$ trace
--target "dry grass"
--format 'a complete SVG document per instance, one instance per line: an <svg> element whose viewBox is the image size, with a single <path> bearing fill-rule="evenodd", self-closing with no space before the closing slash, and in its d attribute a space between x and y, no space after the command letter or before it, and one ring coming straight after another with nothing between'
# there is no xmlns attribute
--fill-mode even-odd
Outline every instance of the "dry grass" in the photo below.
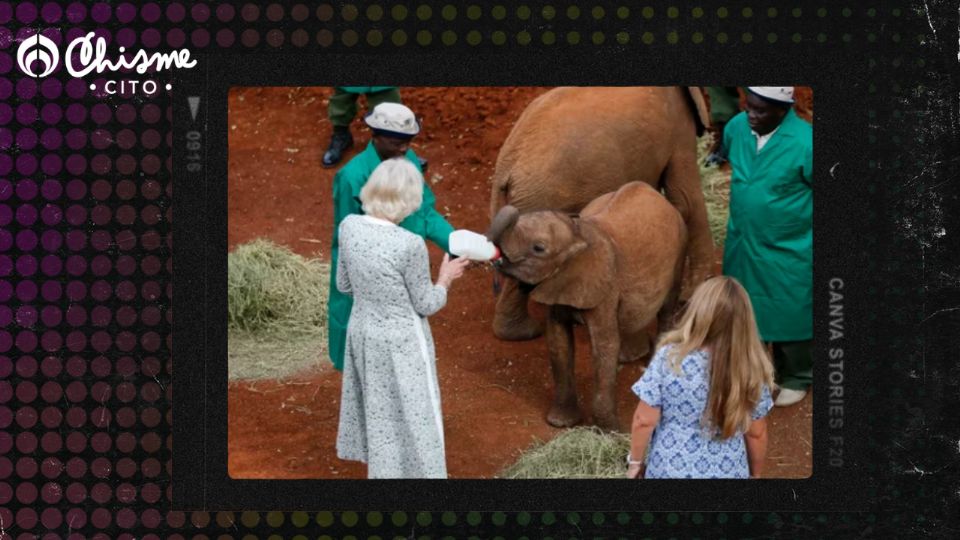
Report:
<svg viewBox="0 0 960 540"><path fill-rule="evenodd" d="M241 331L230 331L228 335L228 380L284 379L296 373L307 370L332 369L332 365L327 358L327 341L325 332L297 336L285 339L272 334L253 334Z"/></svg>
<svg viewBox="0 0 960 540"><path fill-rule="evenodd" d="M730 195L730 170L724 170L716 166L707 167L704 163L709 149L712 143L712 135L706 134L698 140L698 161L701 179L701 183L707 208L708 220L714 241L718 247L722 247L725 241Z"/></svg>
<svg viewBox="0 0 960 540"><path fill-rule="evenodd" d="M228 370L230 379L277 379L308 368L323 366L326 362L327 301L331 266L316 259L307 259L267 240L259 239L239 246L228 257Z"/></svg>
<svg viewBox="0 0 960 540"><path fill-rule="evenodd" d="M519 459L500 473L497 477L511 479L567 479L590 478L624 478L625 470L625 458L629 450L630 439L628 434L605 432L595 427L579 427L565 430L548 442L538 441L521 455Z"/></svg>

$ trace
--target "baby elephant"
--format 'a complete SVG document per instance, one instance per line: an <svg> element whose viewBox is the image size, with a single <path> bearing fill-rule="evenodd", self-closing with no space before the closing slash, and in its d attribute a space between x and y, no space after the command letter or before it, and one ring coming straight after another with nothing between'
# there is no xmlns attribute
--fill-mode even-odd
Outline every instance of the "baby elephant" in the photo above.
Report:
<svg viewBox="0 0 960 540"><path fill-rule="evenodd" d="M587 205L578 217L548 210L520 214L513 206L505 206L494 217L487 235L501 249L500 271L515 278L530 289L534 301L550 306L546 334L555 386L555 398L547 417L548 424L560 427L573 426L581 420L574 377L573 323L586 323L590 335L594 372L593 418L597 425L607 430L620 430L615 396L618 361L629 362L649 354L651 344L646 328L659 313L661 329L674 310L681 282L687 234L681 215L662 195L646 183L632 181L616 191L599 197Z"/></svg>

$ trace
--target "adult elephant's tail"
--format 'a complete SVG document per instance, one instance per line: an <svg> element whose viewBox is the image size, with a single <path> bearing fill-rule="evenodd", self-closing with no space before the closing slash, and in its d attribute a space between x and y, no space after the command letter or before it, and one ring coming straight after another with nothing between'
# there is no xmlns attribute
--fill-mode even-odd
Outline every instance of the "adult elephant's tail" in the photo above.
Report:
<svg viewBox="0 0 960 540"><path fill-rule="evenodd" d="M504 167L498 166L495 171L492 180L490 206L489 218L492 220L500 210L500 209L509 204L510 174L510 167Z"/></svg>
<svg viewBox="0 0 960 540"><path fill-rule="evenodd" d="M710 127L710 113L704 95L704 91L702 87L692 86L687 88L685 94L687 103L690 107L695 121L696 131L698 137L702 136L705 130Z"/></svg>

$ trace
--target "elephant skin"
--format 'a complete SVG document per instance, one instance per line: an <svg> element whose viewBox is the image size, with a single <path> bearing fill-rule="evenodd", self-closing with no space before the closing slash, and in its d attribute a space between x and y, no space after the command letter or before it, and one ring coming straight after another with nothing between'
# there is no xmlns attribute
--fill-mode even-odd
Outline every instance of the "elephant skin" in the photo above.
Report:
<svg viewBox="0 0 960 540"><path fill-rule="evenodd" d="M501 249L500 272L532 287L531 296L536 301L550 307L545 329L555 386L555 398L546 419L553 426L572 426L581 420L575 389L573 323L582 322L589 330L594 374L593 419L598 426L611 430L619 430L615 396L618 361L632 361L650 354L650 340L647 328L657 316L662 326L673 313L681 283L687 234L681 215L661 194L645 183L631 182L612 193L601 196L585 207L578 218L552 209L522 213L508 204L495 216L488 234Z"/></svg>
<svg viewBox="0 0 960 540"><path fill-rule="evenodd" d="M689 234L687 283L695 287L713 272L714 246L708 222L697 161L697 136L709 122L701 90L696 87L565 87L551 90L536 99L524 110L499 152L492 183L491 218L504 206L512 205L522 212L545 209L578 213L591 201L632 181L644 182L662 191L683 217ZM501 339L514 340L530 339L542 334L542 325L527 314L527 297L512 279L504 279L493 323L494 333Z"/></svg>

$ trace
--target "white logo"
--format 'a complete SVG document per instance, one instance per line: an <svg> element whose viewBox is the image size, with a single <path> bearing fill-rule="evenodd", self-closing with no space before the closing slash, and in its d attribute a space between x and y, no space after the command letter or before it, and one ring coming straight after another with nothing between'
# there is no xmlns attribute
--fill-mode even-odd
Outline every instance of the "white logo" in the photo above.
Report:
<svg viewBox="0 0 960 540"><path fill-rule="evenodd" d="M59 60L59 52L55 43L50 39L38 33L23 41L17 53L17 61L20 68L24 73L32 77L44 77L52 73L57 67ZM42 64L43 68L40 73L34 72L33 67L38 62Z"/></svg>
<svg viewBox="0 0 960 540"><path fill-rule="evenodd" d="M75 39L67 46L64 57L65 67L71 76L80 78L92 73L115 72L125 69L133 70L142 75L152 68L158 71L174 68L193 68L197 62L190 58L190 51L186 49L174 50L167 53L156 52L149 54L143 50L139 50L129 58L119 57L115 62L107 59L107 47L105 39L97 37L91 32ZM24 40L17 53L17 58L20 69L26 74L32 77L45 77L55 70L59 61L60 55L56 45L52 40L38 33ZM31 68L38 62L43 63L43 69L39 74ZM119 52L124 54L125 48L120 46ZM79 66L72 65L79 61Z"/></svg>

